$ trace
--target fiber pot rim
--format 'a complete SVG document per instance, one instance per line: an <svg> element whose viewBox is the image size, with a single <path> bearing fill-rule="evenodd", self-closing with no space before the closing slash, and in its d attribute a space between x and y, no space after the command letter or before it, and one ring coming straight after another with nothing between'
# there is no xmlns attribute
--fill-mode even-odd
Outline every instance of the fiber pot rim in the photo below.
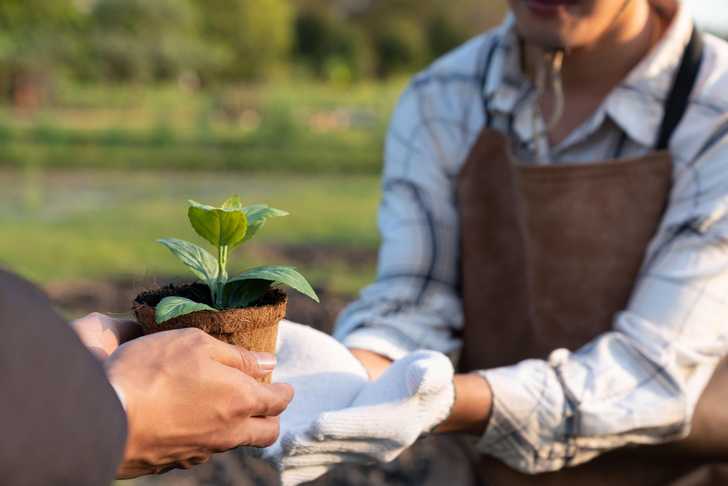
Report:
<svg viewBox="0 0 728 486"><path fill-rule="evenodd" d="M286 293L279 289L272 289L261 299L264 304L250 306L243 308L228 309L217 311L198 311L171 319L159 324L155 320L155 306L162 297L178 295L184 297L194 290L200 292L204 288L209 294L209 289L205 284L196 283L181 285L171 285L140 293L133 302L133 310L139 322L146 333L159 331L192 327L200 328L210 334L231 334L246 329L251 330L275 326L284 318L288 299ZM150 300L157 303L150 304ZM192 299L198 301L204 299Z"/></svg>

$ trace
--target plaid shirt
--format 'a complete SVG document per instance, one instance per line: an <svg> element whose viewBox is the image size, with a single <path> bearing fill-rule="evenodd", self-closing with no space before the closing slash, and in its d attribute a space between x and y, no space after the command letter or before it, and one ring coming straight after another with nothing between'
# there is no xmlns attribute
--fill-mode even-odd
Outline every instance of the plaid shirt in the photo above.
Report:
<svg viewBox="0 0 728 486"><path fill-rule="evenodd" d="M674 167L674 182L669 204L658 231L648 249L645 262L628 307L614 317L613 329L577 350L556 349L547 360L529 360L506 367L482 371L493 389L494 404L489 426L479 442L480 449L529 474L580 464L606 451L628 444L651 444L677 439L687 435L696 402L721 357L728 354L728 179L728 45L707 34L704 63L687 113L670 144ZM364 348L395 359L421 347L438 350L455 357L461 344L456 336L463 323L458 270L458 216L454 197L457 174L484 123L483 96L489 101L493 125L521 142L521 158L533 160L534 147L528 145L533 133L534 89L522 72L513 18L499 27L472 40L416 76L396 107L387 139L379 222L382 239L377 280L339 317L335 335L349 347ZM693 26L688 14L672 0L653 0L654 5L674 19L662 40L610 94L594 114L559 145L549 148L552 164L570 164L643 155L652 150L664 110L663 105Z"/></svg>

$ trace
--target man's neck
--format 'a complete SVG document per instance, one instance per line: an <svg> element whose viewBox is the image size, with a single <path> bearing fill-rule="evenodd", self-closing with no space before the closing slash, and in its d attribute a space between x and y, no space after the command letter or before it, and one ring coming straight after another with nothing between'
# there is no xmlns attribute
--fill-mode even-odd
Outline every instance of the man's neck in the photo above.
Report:
<svg viewBox="0 0 728 486"><path fill-rule="evenodd" d="M659 15L651 7L647 1L632 1L616 20L612 28L591 45L576 48L566 52L561 73L565 98L565 105L563 113L549 131L549 138L552 145L560 143L592 114L609 94L647 54L652 46L660 39L662 31ZM540 48L526 45L524 53L528 73L537 73L538 63L544 63L544 52ZM542 114L553 114L556 109L555 99L551 90L547 90L540 102Z"/></svg>
<svg viewBox="0 0 728 486"><path fill-rule="evenodd" d="M652 9L647 1L631 1L621 12L611 28L594 43L567 50L563 61L562 79L567 93L588 89L593 92L609 91L621 81L643 59L660 35L660 24L657 13ZM537 63L542 62L543 52L541 48L530 45L525 45L525 60L528 73L534 73L537 69Z"/></svg>

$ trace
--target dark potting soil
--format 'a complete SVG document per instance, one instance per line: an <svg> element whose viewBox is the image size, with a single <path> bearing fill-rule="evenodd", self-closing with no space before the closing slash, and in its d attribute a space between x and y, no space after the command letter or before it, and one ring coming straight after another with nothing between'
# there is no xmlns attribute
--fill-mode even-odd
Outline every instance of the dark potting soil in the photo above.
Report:
<svg viewBox="0 0 728 486"><path fill-rule="evenodd" d="M135 298L135 302L148 305L153 308L164 298L173 296L186 298L196 302L212 306L212 298L210 290L207 285L200 283L194 283L192 284L170 284L157 289L144 291ZM259 299L247 307L257 307L280 304L286 297L285 292L277 288L273 287Z"/></svg>

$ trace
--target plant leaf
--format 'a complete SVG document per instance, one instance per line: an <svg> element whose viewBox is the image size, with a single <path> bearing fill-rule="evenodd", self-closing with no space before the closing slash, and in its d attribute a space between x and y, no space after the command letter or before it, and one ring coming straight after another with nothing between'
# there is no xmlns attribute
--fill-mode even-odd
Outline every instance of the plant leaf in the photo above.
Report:
<svg viewBox="0 0 728 486"><path fill-rule="evenodd" d="M169 238L157 240L158 242L166 247L186 265L198 279L206 283L212 289L218 277L218 264L217 259L204 249L192 243L178 239Z"/></svg>
<svg viewBox="0 0 728 486"><path fill-rule="evenodd" d="M248 228L245 237L240 243L243 243L251 239L265 223L267 219L274 217L279 217L288 216L289 213L280 209L272 208L265 204L258 204L244 207L243 210L246 214L248 222Z"/></svg>
<svg viewBox="0 0 728 486"><path fill-rule="evenodd" d="M319 298L307 280L297 271L293 268L280 266L265 266L251 269L236 277L230 279L228 282L235 282L256 279L271 281L275 284L284 284L298 291L319 303Z"/></svg>
<svg viewBox="0 0 728 486"><path fill-rule="evenodd" d="M223 203L221 207L223 209L231 209L238 210L242 209L242 204L239 196L236 195L229 198L224 202Z"/></svg>
<svg viewBox="0 0 728 486"><path fill-rule="evenodd" d="M192 226L198 234L216 247L227 246L234 246L244 239L248 225L246 213L240 208L233 207L235 204L234 197L225 202L230 207L216 208L189 200L190 206L188 213L188 217Z"/></svg>
<svg viewBox="0 0 728 486"><path fill-rule="evenodd" d="M269 280L257 279L249 279L247 280L240 280L227 283L224 288L224 304L226 308L243 308L253 303L265 294L270 288L275 283Z"/></svg>
<svg viewBox="0 0 728 486"><path fill-rule="evenodd" d="M155 309L155 319L158 325L174 318L200 311L213 311L217 312L217 310L205 304L195 302L186 298L171 296L163 299L158 303Z"/></svg>

